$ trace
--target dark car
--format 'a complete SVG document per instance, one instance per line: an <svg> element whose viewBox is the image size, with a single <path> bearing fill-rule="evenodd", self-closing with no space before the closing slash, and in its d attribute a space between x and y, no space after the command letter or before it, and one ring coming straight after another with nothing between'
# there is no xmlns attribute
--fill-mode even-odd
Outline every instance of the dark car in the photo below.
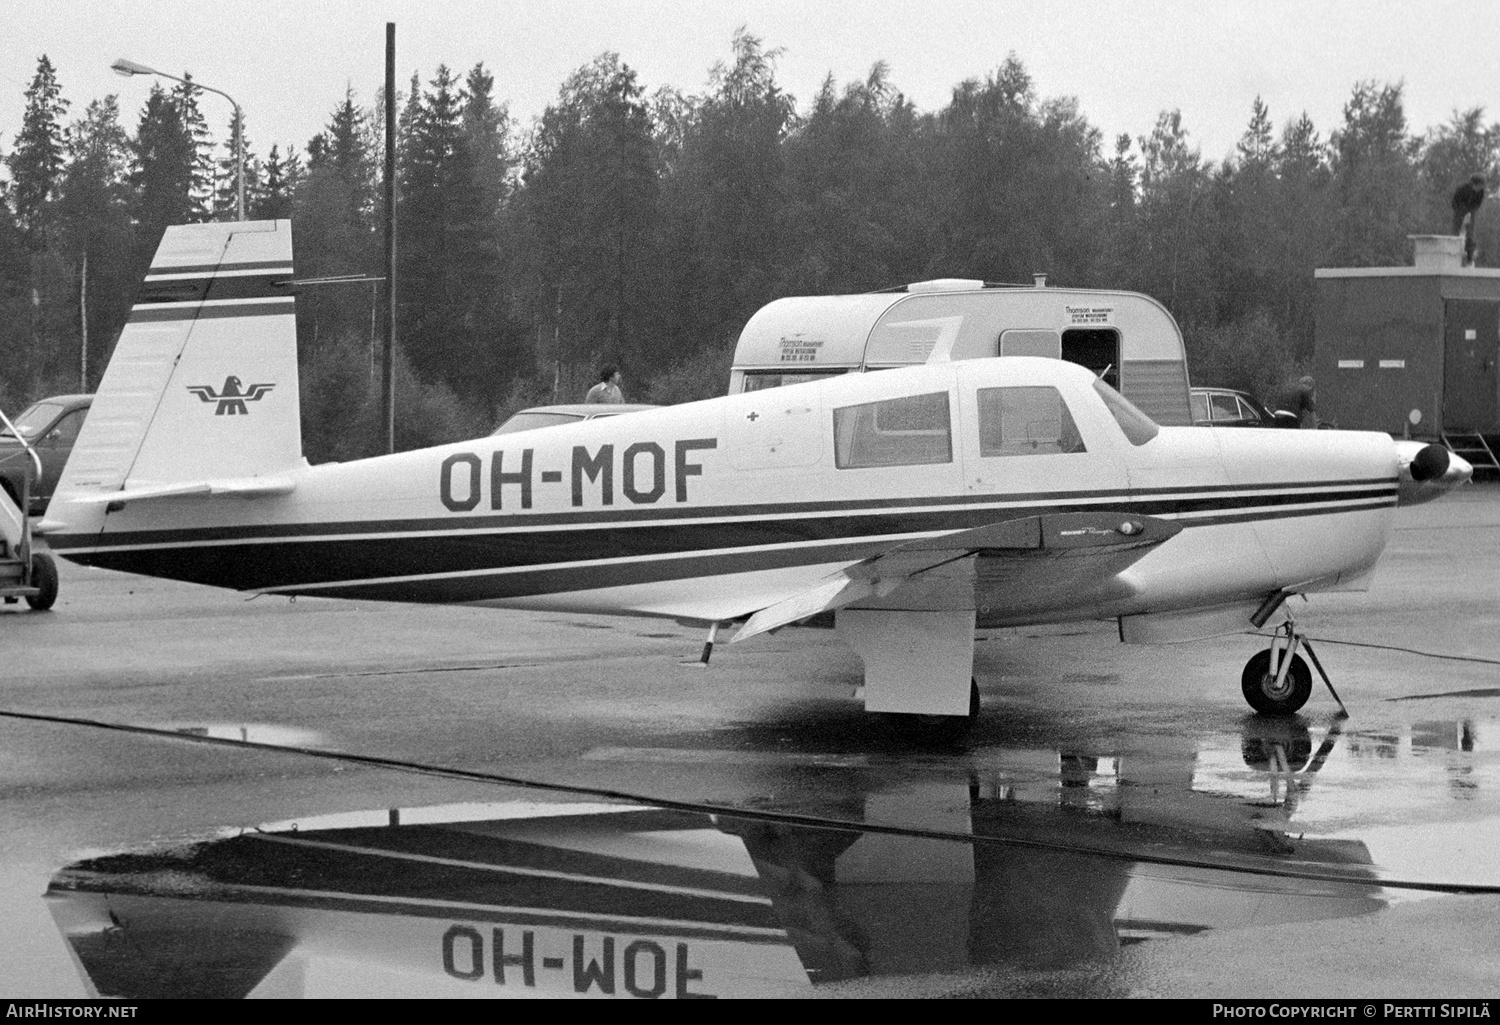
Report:
<svg viewBox="0 0 1500 1025"><path fill-rule="evenodd" d="M1200 426L1215 426L1295 428L1300 426L1296 415L1285 411L1274 412L1245 392L1225 388L1192 387L1190 393L1193 424Z"/></svg>
<svg viewBox="0 0 1500 1025"><path fill-rule="evenodd" d="M45 511L92 401L92 395L80 394L49 397L38 401L12 420L16 429L38 454L42 465L42 477L31 482L30 513L39 516ZM29 459L21 442L7 429L0 427L0 487L4 487L15 503L19 503Z"/></svg>
<svg viewBox="0 0 1500 1025"><path fill-rule="evenodd" d="M519 411L513 415L492 432L492 436L517 432L625 414L659 407L649 404L637 404L579 403L533 407Z"/></svg>

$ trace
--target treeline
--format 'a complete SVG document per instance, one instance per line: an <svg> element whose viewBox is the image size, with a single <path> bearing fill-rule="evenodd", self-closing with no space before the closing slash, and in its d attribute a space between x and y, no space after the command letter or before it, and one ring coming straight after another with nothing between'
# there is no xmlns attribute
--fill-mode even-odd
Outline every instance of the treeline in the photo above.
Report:
<svg viewBox="0 0 1500 1025"><path fill-rule="evenodd" d="M482 63L460 77L445 67L398 98L398 445L409 448L479 433L521 405L579 400L601 362L623 366L627 398L668 403L723 393L736 334L756 308L779 296L867 291L938 276L1021 282L1044 270L1053 284L1138 290L1162 300L1185 330L1194 381L1246 388L1273 401L1311 356L1314 267L1407 264L1410 233L1447 233L1451 189L1473 172L1496 176L1500 131L1477 106L1419 134L1407 126L1400 84L1358 83L1326 139L1304 113L1278 126L1258 98L1231 159L1204 161L1175 110L1163 112L1145 134L1106 140L1069 98L1042 98L1014 55L986 78L960 82L943 110L919 112L878 63L863 82L826 82L804 110L776 81L775 54L742 30L700 95L664 87L650 94L615 53L573 72L535 125L517 126ZM10 172L0 212L0 407L11 411L38 395L94 387L165 225L234 217L233 124L216 144L190 88L152 89L132 133L123 126L116 96L94 101L71 121L53 67L43 56L26 97L24 125L4 158ZM382 95L365 107L349 91L304 149L247 146L249 216L294 218L298 278L381 274ZM373 294L369 284L305 286L299 300L305 444L311 459L352 458L381 449ZM1500 221L1487 204L1478 221L1480 264L1500 260Z"/></svg>

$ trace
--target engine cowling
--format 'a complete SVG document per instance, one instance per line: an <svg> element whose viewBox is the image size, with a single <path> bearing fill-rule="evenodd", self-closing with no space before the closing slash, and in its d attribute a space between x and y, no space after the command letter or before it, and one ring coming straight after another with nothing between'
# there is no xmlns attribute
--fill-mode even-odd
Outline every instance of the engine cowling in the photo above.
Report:
<svg viewBox="0 0 1500 1025"><path fill-rule="evenodd" d="M1473 468L1466 460L1440 444L1411 441L1396 441L1396 449L1399 483L1398 504L1403 506L1419 504L1436 498L1469 481L1472 476Z"/></svg>

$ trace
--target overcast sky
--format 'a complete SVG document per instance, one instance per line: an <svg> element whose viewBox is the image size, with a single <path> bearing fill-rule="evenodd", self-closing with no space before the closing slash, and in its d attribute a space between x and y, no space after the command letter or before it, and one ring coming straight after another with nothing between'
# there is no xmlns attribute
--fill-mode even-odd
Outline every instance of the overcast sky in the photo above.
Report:
<svg viewBox="0 0 1500 1025"><path fill-rule="evenodd" d="M396 22L399 88L417 71L426 83L440 62L462 72L482 60L496 77L496 93L524 125L545 108L568 73L606 50L618 51L649 91L664 83L691 93L703 90L712 64L727 58L734 29L741 25L779 50L778 79L804 110L826 74L842 83L864 77L877 59L889 63L892 81L925 112L942 108L956 83L992 72L1012 50L1030 71L1040 96L1076 96L1085 116L1111 140L1116 133L1146 134L1162 109L1180 108L1192 141L1212 160L1226 156L1245 127L1254 97L1263 96L1278 127L1305 109L1326 141L1356 81L1404 82L1409 127L1418 132L1447 120L1454 109L1484 106L1492 119L1500 116L1500 4L1492 2L1269 0L1075 0L1071 3L1003 0L457 0L215 0L10 0L0 35L0 151L11 152L38 57L48 54L77 116L90 99L118 92L126 126L133 131L150 85L146 78L118 78L107 66L120 56L223 89L244 106L251 145L263 156L272 142L304 148L350 85L366 104L383 80L384 24ZM209 95L202 105L216 134L228 125L228 105Z"/></svg>

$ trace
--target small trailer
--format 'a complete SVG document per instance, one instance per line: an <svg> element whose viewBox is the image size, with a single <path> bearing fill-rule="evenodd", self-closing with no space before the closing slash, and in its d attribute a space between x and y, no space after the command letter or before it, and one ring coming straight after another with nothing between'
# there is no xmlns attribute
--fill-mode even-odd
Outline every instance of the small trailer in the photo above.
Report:
<svg viewBox="0 0 1500 1025"><path fill-rule="evenodd" d="M771 302L749 318L735 350L729 390L731 394L807 381L822 376L949 360L1018 355L1058 358L1087 366L1161 425L1191 425L1189 386L1183 338L1174 319L1159 302L1132 292L1048 287L1040 274L1032 286L996 285L969 279L942 279L911 284L898 289L855 295L790 297Z"/></svg>
<svg viewBox="0 0 1500 1025"><path fill-rule="evenodd" d="M1413 236L1415 254L1412 267L1319 268L1315 272L1316 298L1313 372L1316 381L1319 415L1345 429L1379 430L1393 435L1444 441L1480 469L1497 469L1493 449L1500 425L1500 269L1461 266L1461 239L1447 236Z"/></svg>

